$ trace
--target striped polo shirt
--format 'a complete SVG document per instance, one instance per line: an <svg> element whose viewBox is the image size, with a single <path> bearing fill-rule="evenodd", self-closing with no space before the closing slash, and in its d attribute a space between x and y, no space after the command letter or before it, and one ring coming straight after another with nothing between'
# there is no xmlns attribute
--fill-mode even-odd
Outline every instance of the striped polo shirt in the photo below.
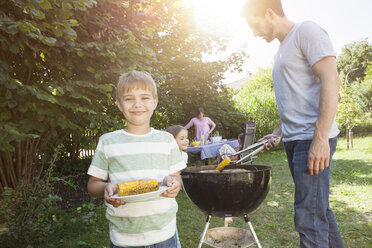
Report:
<svg viewBox="0 0 372 248"><path fill-rule="evenodd" d="M122 130L115 131L102 135L99 140L93 160L88 170L88 174L106 181L113 183L135 180L146 179L157 179L160 183L165 176L183 169L187 166L183 160L177 144L172 135L166 132L152 129L149 133L144 135L135 135ZM119 246L145 246L161 242L170 238L175 234L176 226L176 214L178 207L175 198L158 197L139 202L127 203L117 208L105 202L107 207L106 216L110 223L110 238L113 244Z"/></svg>

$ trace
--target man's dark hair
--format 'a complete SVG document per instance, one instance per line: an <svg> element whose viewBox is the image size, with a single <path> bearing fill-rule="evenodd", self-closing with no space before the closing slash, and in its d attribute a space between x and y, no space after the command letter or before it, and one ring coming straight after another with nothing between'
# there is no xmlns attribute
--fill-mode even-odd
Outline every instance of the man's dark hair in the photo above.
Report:
<svg viewBox="0 0 372 248"><path fill-rule="evenodd" d="M253 16L264 17L267 9L270 8L278 15L282 17L286 16L285 15L282 7L281 0L247 0L242 10L241 15L241 16L246 18L249 16Z"/></svg>

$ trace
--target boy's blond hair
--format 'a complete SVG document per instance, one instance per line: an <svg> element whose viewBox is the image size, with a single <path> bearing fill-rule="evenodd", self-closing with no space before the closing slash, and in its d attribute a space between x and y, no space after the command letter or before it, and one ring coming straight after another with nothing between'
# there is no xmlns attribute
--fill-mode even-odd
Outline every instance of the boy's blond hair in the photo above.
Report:
<svg viewBox="0 0 372 248"><path fill-rule="evenodd" d="M122 95L123 97L123 94L128 92L134 89L141 89L148 90L153 93L152 94L154 98L157 98L157 90L156 85L153 79L150 74L150 73L143 71L132 71L125 73L120 76L117 84L116 95L116 100L119 100Z"/></svg>

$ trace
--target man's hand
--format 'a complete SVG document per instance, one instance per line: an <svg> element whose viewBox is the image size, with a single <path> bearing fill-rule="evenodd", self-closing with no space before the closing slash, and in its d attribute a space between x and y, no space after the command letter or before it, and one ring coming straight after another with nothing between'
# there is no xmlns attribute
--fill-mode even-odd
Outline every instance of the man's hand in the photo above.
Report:
<svg viewBox="0 0 372 248"><path fill-rule="evenodd" d="M269 150L274 147L275 147L280 143L281 137L280 135L268 134L270 135L267 135L257 141L258 143L266 140L269 142L264 145L265 149L265 150ZM276 138L278 139L275 139Z"/></svg>
<svg viewBox="0 0 372 248"><path fill-rule="evenodd" d="M165 191L160 195L164 197L174 198L176 197L181 188L181 183L175 178L171 176L166 176L163 181L162 185L164 185L170 187L170 188Z"/></svg>
<svg viewBox="0 0 372 248"><path fill-rule="evenodd" d="M111 198L111 196L118 192L118 188L117 184L108 183L105 188L104 191L104 198L108 203L112 205L116 208L122 205L125 205L126 203L126 202L116 199Z"/></svg>
<svg viewBox="0 0 372 248"><path fill-rule="evenodd" d="M329 166L330 153L329 140L327 139L320 139L314 138L310 146L308 157L308 167L310 175L316 175L320 172L322 171Z"/></svg>

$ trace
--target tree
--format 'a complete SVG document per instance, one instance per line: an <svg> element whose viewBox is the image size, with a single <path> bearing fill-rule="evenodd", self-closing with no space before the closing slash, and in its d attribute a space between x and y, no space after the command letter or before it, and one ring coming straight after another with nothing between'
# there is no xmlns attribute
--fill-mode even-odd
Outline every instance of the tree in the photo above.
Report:
<svg viewBox="0 0 372 248"><path fill-rule="evenodd" d="M358 104L358 98L351 93L353 92L352 88L347 88L341 87L340 92L339 102L337 110L337 122L341 124L342 126L346 127L347 149L352 148L353 147L352 142L353 137L352 130L357 124L361 123L361 118L363 117L363 113L360 104Z"/></svg>
<svg viewBox="0 0 372 248"><path fill-rule="evenodd" d="M136 1L125 2L110 0L67 0L62 2L55 0L31 1L13 1L1 2L1 12L0 38L1 42L0 59L0 73L1 77L0 102L0 193L5 186L16 187L20 179L30 182L42 172L43 164L40 159L45 157L47 144L54 145L61 143L64 138L69 138L72 132L82 133L89 128L93 130L103 130L121 126L119 118L111 118L113 102L112 93L114 89L113 85L122 71L130 69L145 69L156 62L155 54L146 43L148 38L154 31L147 26L156 21L156 16L144 13L149 4Z"/></svg>
<svg viewBox="0 0 372 248"><path fill-rule="evenodd" d="M177 7L177 2L171 1L166 10L155 5L154 6L155 11L160 11L159 15L163 18L162 27L163 32L158 36L153 36L153 49L157 51L158 57L158 62L153 72L156 76L156 80L159 85L159 104L153 122L157 128L164 129L170 125L177 124L185 125L190 119L196 115L197 108L202 107L206 110L206 115L216 122L217 127L216 130L225 137L236 137L238 133L242 131L244 119L242 114L234 106L232 99L232 95L220 82L223 78L223 73L230 67L240 67L242 58L245 54L234 54L225 60L210 62L202 61L203 53L207 53L211 50L225 50L227 41L226 37L217 37L207 36L197 29L193 16L192 9L184 8L180 11ZM192 130L191 131L191 137L193 137Z"/></svg>
<svg viewBox="0 0 372 248"><path fill-rule="evenodd" d="M276 104L276 100L274 91L273 86L272 75L271 77L272 68L268 68L264 69L260 68L246 84L246 85L238 94L235 99L236 105L239 110L245 113L246 119L252 121L256 121L257 131L257 135L261 137L262 136L272 132L278 124L279 120L279 115Z"/></svg>
<svg viewBox="0 0 372 248"><path fill-rule="evenodd" d="M371 106L372 84L370 80L369 71L371 67L372 51L372 45L368 43L368 39L364 39L360 41L348 44L343 48L342 53L337 60L337 66L340 73L340 76L344 83L341 87L339 102L337 113L337 121L340 125L342 127L346 128L347 148L352 147L352 130L355 126L360 124L365 119L369 118L367 112L371 113ZM355 68L359 68L356 71Z"/></svg>
<svg viewBox="0 0 372 248"><path fill-rule="evenodd" d="M342 54L337 58L337 66L339 73L345 75L353 69L358 68L357 70L350 73L348 77L348 82L359 82L363 81L368 66L368 62L372 60L372 46L369 42L367 38L360 41L351 43L344 46L342 50Z"/></svg>
<svg viewBox="0 0 372 248"><path fill-rule="evenodd" d="M115 108L113 96L117 79L121 73L136 69L151 72L159 86L161 100L153 122L156 127L164 127L175 122L184 123L196 102L205 107L218 110L223 109L232 120L238 122L239 114L231 102L231 97L218 82L221 78L224 70L239 60L239 56L234 56L228 60L210 63L204 63L201 59L203 53L216 46L220 49L224 48L225 38L207 37L196 33L190 17L190 12L181 5L182 1L164 0L159 1L137 0L122 1L118 0L65 0L20 1L13 0L0 3L0 38L1 42L0 57L0 193L4 187L16 187L20 180L26 180L30 182L42 172L45 155L53 153L53 148L63 143L69 149L65 152L78 156L80 142L85 142L82 136L88 129L98 134L120 128L124 123L121 113ZM229 124L226 116L222 123ZM221 115L213 112L216 117ZM215 104L210 99L216 99Z"/></svg>

